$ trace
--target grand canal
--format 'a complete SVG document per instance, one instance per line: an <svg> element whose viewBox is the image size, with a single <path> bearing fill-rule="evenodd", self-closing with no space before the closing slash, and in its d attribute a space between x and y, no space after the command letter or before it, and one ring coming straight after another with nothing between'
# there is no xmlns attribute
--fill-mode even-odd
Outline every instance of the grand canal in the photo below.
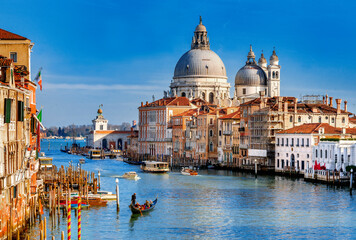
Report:
<svg viewBox="0 0 356 240"><path fill-rule="evenodd" d="M141 179L137 181L120 179L120 212L117 214L115 202L109 202L108 207L92 208L82 211L82 239L214 239L258 239L265 238L282 239L286 238L337 239L351 239L356 237L356 202L355 197L350 196L348 190L307 183L302 180L292 180L281 177L265 177L259 176L256 180L253 175L225 171L207 170L199 172L200 176L184 176L177 172L161 175L142 173L137 166L133 166L117 160L88 160L82 165L83 169L101 173L101 189L115 192L115 178L128 171L137 171ZM41 146L48 156L53 157L55 166L68 165L70 160L77 165L81 157L66 154L59 152L60 146L68 143L63 140L52 140L48 149L48 140L44 140ZM147 215L132 217L128 206L133 192L137 192L137 199L140 203L147 199L154 199L157 194L159 199L156 209ZM61 231L66 232L66 220L62 218L60 224L53 227L48 219L47 232L48 240L53 235L59 240ZM76 219L74 216L72 230L72 239L76 239ZM38 226L31 231L31 239L38 239Z"/></svg>

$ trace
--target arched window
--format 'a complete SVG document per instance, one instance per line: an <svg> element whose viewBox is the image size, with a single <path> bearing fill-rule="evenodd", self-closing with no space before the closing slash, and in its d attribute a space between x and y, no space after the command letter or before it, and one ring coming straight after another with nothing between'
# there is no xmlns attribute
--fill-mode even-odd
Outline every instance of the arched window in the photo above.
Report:
<svg viewBox="0 0 356 240"><path fill-rule="evenodd" d="M202 99L205 100L206 100L206 97L204 92L202 92Z"/></svg>
<svg viewBox="0 0 356 240"><path fill-rule="evenodd" d="M122 139L118 139L118 148L116 149L121 150L122 150Z"/></svg>
<svg viewBox="0 0 356 240"><path fill-rule="evenodd" d="M290 122L293 122L293 116L290 116Z"/></svg>
<svg viewBox="0 0 356 240"><path fill-rule="evenodd" d="M272 77L274 79L276 75L275 76L275 72L273 70Z"/></svg>
<svg viewBox="0 0 356 240"><path fill-rule="evenodd" d="M186 97L186 93L184 92L182 92L181 95L182 97Z"/></svg>
<svg viewBox="0 0 356 240"><path fill-rule="evenodd" d="M319 117L319 123L321 123L322 119L323 118Z"/></svg>
<svg viewBox="0 0 356 240"><path fill-rule="evenodd" d="M327 158L327 150L325 150L325 158Z"/></svg>
<svg viewBox="0 0 356 240"><path fill-rule="evenodd" d="M213 124L213 120L214 119L210 118L210 124Z"/></svg>
<svg viewBox="0 0 356 240"><path fill-rule="evenodd" d="M210 141L209 147L209 151L212 152L214 150L213 145L212 141L211 143Z"/></svg>
<svg viewBox="0 0 356 240"><path fill-rule="evenodd" d="M211 91L209 94L209 103L212 103L210 104L214 103L214 95Z"/></svg>
<svg viewBox="0 0 356 240"><path fill-rule="evenodd" d="M301 122L301 116L298 117L298 122Z"/></svg>
<svg viewBox="0 0 356 240"><path fill-rule="evenodd" d="M277 70L276 75L277 80L279 77L279 72Z"/></svg>
<svg viewBox="0 0 356 240"><path fill-rule="evenodd" d="M209 136L212 137L213 135L213 130L210 130L209 132Z"/></svg>

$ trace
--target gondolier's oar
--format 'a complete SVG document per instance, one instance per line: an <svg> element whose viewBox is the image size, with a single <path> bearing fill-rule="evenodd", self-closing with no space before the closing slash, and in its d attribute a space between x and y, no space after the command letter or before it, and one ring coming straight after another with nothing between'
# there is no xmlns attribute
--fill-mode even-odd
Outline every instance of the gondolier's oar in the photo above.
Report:
<svg viewBox="0 0 356 240"><path fill-rule="evenodd" d="M142 208L139 208L141 216L143 216L141 209Z"/></svg>

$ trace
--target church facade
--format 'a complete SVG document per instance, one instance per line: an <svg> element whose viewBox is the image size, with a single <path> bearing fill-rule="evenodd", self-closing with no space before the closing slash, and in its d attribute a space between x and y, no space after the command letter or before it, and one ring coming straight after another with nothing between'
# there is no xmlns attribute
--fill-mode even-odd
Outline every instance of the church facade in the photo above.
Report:
<svg viewBox="0 0 356 240"><path fill-rule="evenodd" d="M164 93L164 97L186 97L191 100L195 98L200 98L212 104L217 105L222 107L235 106L258 97L262 94L267 97L271 97L280 96L280 70L279 59L274 49L270 58L269 65L262 52L257 64L256 58L251 45L245 65L237 73L235 77L235 87L233 97L230 97L230 85L227 81L227 77L225 65L219 56L210 49L210 42L208 37L206 28L202 23L202 18L195 30L191 45L191 49L180 58L175 67L173 79L170 85L170 91Z"/></svg>

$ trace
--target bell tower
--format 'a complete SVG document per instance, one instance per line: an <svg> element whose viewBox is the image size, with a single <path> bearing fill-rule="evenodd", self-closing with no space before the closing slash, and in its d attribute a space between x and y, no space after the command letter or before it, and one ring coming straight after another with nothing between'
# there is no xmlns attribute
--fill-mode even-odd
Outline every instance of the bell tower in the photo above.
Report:
<svg viewBox="0 0 356 240"><path fill-rule="evenodd" d="M101 130L107 130L108 120L105 119L102 115L103 112L101 108L103 106L102 103L99 107L98 111L97 112L97 116L93 121L92 119L94 130L94 131Z"/></svg>
<svg viewBox="0 0 356 240"><path fill-rule="evenodd" d="M270 58L270 63L267 68L268 74L267 85L268 83L268 97L271 97L280 96L280 71L281 67L279 64L279 59L276 53L275 48Z"/></svg>

